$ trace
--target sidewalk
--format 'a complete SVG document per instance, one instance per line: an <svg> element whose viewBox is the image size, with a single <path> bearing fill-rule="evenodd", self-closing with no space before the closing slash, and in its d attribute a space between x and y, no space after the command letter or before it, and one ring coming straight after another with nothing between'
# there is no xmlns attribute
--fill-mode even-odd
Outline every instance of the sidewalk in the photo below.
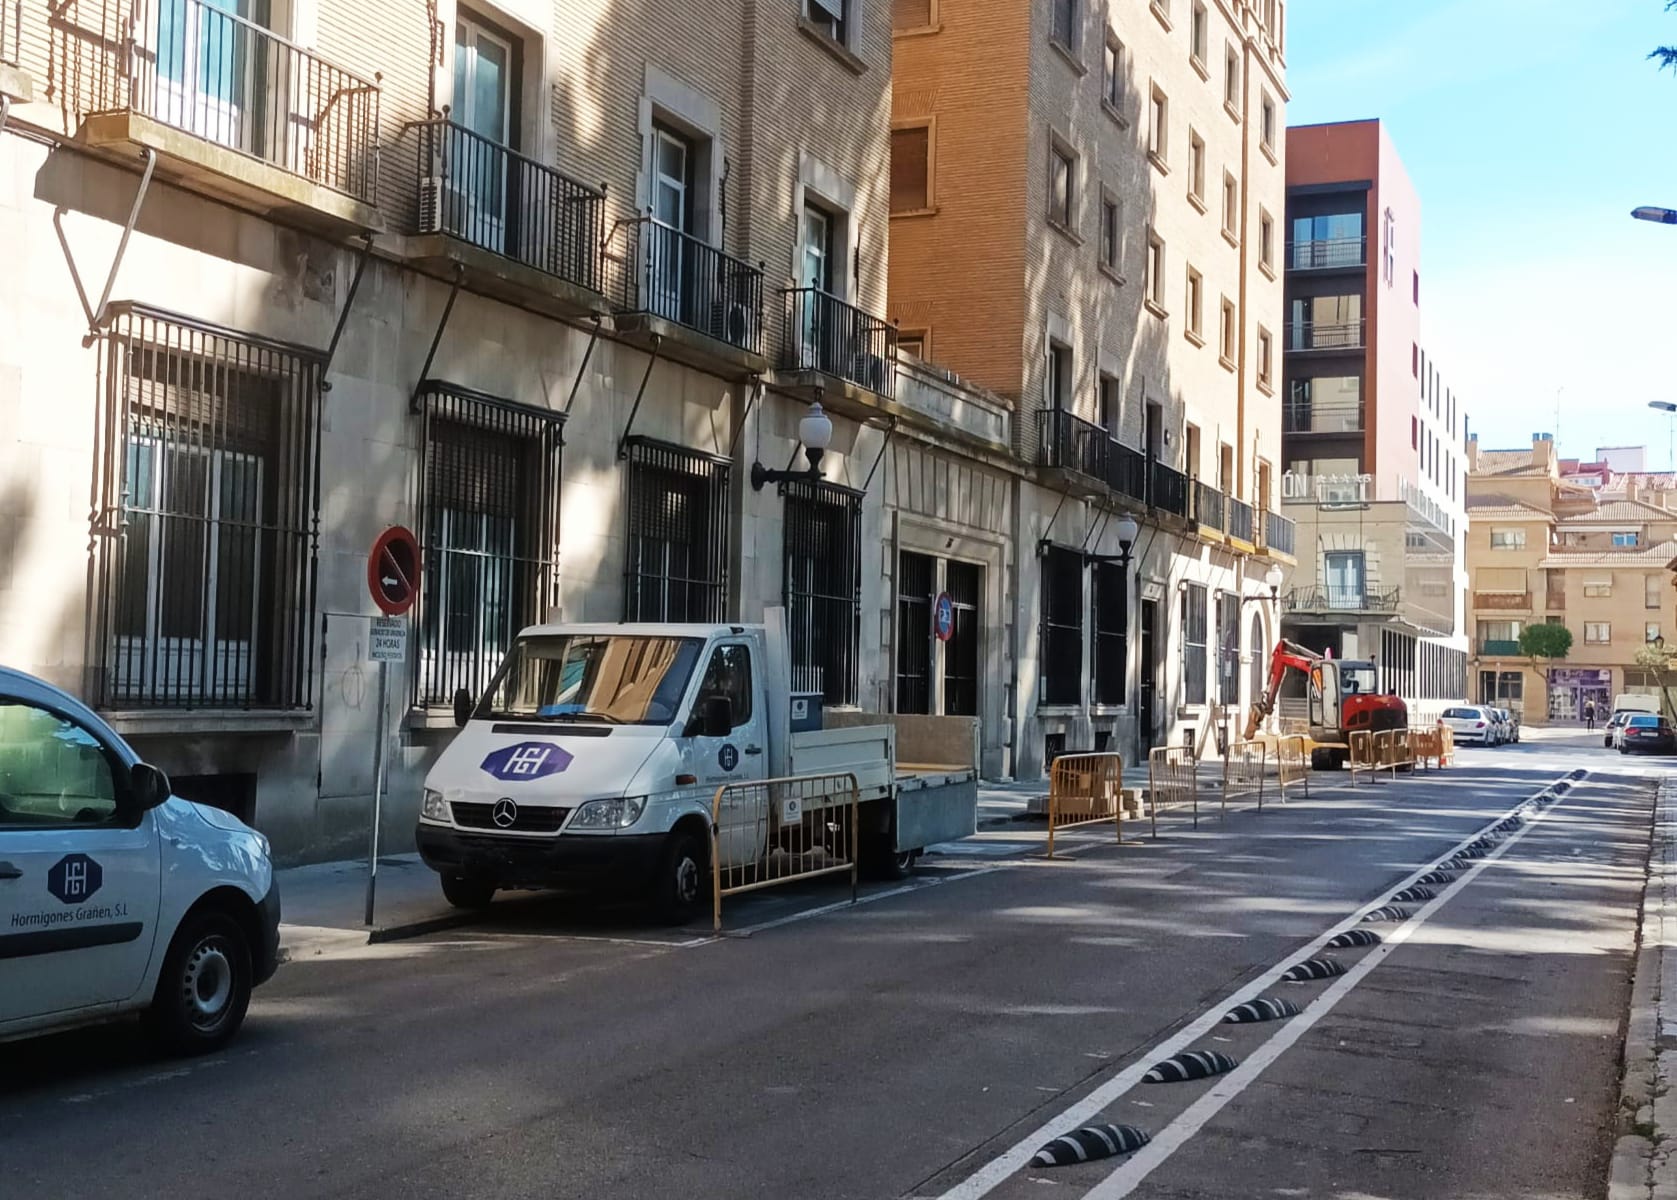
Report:
<svg viewBox="0 0 1677 1200"><path fill-rule="evenodd" d="M437 875L423 864L416 853L381 857L377 876L374 923L370 929L364 922L367 875L367 860L341 861L277 870L282 905L281 950L285 959L296 960L335 950L457 925L468 917L443 900Z"/></svg>

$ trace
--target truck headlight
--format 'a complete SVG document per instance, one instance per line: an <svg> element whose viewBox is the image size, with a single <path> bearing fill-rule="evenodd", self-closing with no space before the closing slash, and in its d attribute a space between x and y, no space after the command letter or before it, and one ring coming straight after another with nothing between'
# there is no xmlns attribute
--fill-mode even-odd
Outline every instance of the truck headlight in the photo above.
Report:
<svg viewBox="0 0 1677 1200"><path fill-rule="evenodd" d="M446 823L450 821L451 815L449 807L441 791L425 788L422 794L421 819L437 822Z"/></svg>
<svg viewBox="0 0 1677 1200"><path fill-rule="evenodd" d="M569 826L573 829L617 829L631 827L642 815L646 802L646 796L638 796L590 801L579 808Z"/></svg>

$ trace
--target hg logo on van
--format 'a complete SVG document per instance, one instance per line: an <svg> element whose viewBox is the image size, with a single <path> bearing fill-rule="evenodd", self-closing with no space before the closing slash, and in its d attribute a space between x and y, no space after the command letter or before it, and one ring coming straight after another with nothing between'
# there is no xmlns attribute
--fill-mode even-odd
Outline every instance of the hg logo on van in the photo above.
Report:
<svg viewBox="0 0 1677 1200"><path fill-rule="evenodd" d="M61 859L49 869L47 879L48 891L63 904L76 904L91 898L102 885L102 868L97 862L84 854L70 854Z"/></svg>
<svg viewBox="0 0 1677 1200"><path fill-rule="evenodd" d="M504 781L533 781L563 771L571 764L573 756L563 748L554 744L537 742L522 742L491 752L481 763L481 769L495 778Z"/></svg>

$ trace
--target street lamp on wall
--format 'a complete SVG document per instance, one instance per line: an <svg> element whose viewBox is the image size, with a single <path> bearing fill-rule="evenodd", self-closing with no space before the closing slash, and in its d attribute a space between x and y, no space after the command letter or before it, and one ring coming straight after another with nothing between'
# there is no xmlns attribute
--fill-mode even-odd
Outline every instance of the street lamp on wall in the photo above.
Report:
<svg viewBox="0 0 1677 1200"><path fill-rule="evenodd" d="M798 433L809 466L803 470L766 468L760 461L753 462L749 478L753 490L760 490L768 483L780 484L799 481L816 482L821 479L820 462L831 443L833 428L819 401L814 401L799 422Z"/></svg>

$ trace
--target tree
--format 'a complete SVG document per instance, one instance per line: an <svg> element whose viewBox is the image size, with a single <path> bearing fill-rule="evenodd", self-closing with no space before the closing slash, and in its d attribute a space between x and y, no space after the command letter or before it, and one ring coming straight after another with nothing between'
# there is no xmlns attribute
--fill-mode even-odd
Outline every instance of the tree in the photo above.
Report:
<svg viewBox="0 0 1677 1200"><path fill-rule="evenodd" d="M1570 651L1573 643L1573 634L1562 624L1540 623L1527 626L1520 634L1518 641L1520 651L1530 659L1533 670L1543 678L1545 693L1545 713L1549 711L1550 698L1552 694L1549 671L1539 663L1539 659L1547 659L1551 667L1555 660L1564 659Z"/></svg>
<svg viewBox="0 0 1677 1200"><path fill-rule="evenodd" d="M1663 646L1648 644L1636 651L1634 660L1639 669L1652 675L1661 690L1664 710L1668 713L1674 711L1668 687L1669 658Z"/></svg>
<svg viewBox="0 0 1677 1200"><path fill-rule="evenodd" d="M1658 62L1660 69L1670 69L1677 70L1677 47L1671 46L1663 46L1657 48L1649 53L1648 58ZM1677 9L1677 0L1667 0L1664 11L1670 12Z"/></svg>

